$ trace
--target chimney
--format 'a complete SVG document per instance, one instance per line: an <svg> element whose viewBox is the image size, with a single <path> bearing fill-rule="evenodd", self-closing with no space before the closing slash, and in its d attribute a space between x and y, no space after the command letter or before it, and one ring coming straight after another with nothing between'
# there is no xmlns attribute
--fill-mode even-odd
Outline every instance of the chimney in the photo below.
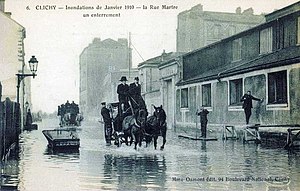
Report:
<svg viewBox="0 0 300 191"><path fill-rule="evenodd" d="M236 10L236 14L241 14L241 7L237 7Z"/></svg>
<svg viewBox="0 0 300 191"><path fill-rule="evenodd" d="M5 0L0 0L0 11L4 12L5 10Z"/></svg>
<svg viewBox="0 0 300 191"><path fill-rule="evenodd" d="M254 13L253 8L249 8L245 10L244 9L243 14L248 15L253 15L253 11Z"/></svg>
<svg viewBox="0 0 300 191"><path fill-rule="evenodd" d="M166 55L165 49L164 49L162 54L161 57L161 61L164 61L164 59Z"/></svg>

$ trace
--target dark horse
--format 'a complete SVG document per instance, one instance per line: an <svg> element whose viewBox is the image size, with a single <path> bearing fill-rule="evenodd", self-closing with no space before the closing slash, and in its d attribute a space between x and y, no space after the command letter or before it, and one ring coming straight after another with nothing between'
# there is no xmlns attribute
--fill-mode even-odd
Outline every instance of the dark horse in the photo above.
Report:
<svg viewBox="0 0 300 191"><path fill-rule="evenodd" d="M144 131L145 133L145 127L148 113L146 108L144 105L142 106L137 103L134 99L130 97L129 104L130 107L123 113L120 109L119 105L117 114L118 113L114 118L113 116L115 134L114 132L114 134L116 138L115 143L115 144L119 146L123 143L124 143L129 146L129 139L130 141L130 146L134 140L135 144L135 150L138 143L141 147ZM112 112L115 113L117 112Z"/></svg>
<svg viewBox="0 0 300 191"><path fill-rule="evenodd" d="M124 133L124 136L127 140L127 136L131 138L131 145L134 140L135 145L133 149L137 149L137 145L138 143L140 147L142 145L143 135L145 131L145 128L147 116L147 111L144 109L139 109L134 112L134 115L132 115L125 117L122 123L122 129Z"/></svg>
<svg viewBox="0 0 300 191"><path fill-rule="evenodd" d="M154 148L157 149L157 142L158 136L162 136L163 138L163 143L160 149L163 150L166 142L166 135L167 129L166 118L166 114L162 107L162 105L159 107L155 107L153 104L153 106L155 110L153 115L147 118L145 133L146 137L146 145L148 146L150 142L154 139Z"/></svg>

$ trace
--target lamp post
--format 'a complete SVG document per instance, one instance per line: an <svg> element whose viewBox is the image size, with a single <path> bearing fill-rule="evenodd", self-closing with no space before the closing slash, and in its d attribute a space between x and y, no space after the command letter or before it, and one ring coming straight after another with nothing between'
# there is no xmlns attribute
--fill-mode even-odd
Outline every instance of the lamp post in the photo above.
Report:
<svg viewBox="0 0 300 191"><path fill-rule="evenodd" d="M21 81L26 77L31 76L34 78L36 75L38 63L37 58L36 60L35 56L32 56L30 60L28 61L29 63L30 70L32 73L33 74L28 74L20 73L16 74L18 78L17 87L17 103L19 103L19 90Z"/></svg>

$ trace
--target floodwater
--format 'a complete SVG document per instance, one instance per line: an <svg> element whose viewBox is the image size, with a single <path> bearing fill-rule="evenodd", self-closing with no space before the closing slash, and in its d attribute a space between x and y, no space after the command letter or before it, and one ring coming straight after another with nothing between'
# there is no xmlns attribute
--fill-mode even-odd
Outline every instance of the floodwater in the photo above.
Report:
<svg viewBox="0 0 300 191"><path fill-rule="evenodd" d="M224 142L222 140L202 142L178 138L176 134L171 131L168 132L168 138L164 151L154 150L153 145L149 148L143 146L136 151L131 147L123 145L119 148L115 146L105 146L102 124L98 123L83 124L78 131L81 141L79 152L55 153L47 148L47 142L41 131L45 129L52 129L57 127L57 120L44 120L39 126L39 130L22 133L20 141L20 155L18 161L8 161L9 166L14 166L10 173L16 173L19 191L39 191L44 190L51 191L118 190L218 190L292 190L300 190L300 161L299 152L289 152L281 148L267 147L250 143L245 145L240 141L229 140ZM162 143L161 137L158 145Z"/></svg>

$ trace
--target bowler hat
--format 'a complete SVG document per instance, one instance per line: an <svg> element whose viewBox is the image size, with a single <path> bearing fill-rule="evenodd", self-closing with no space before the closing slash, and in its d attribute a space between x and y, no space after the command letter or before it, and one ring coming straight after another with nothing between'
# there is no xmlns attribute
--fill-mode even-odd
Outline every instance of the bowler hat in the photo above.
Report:
<svg viewBox="0 0 300 191"><path fill-rule="evenodd" d="M122 76L120 80L121 81L128 81L126 77L127 76Z"/></svg>
<svg viewBox="0 0 300 191"><path fill-rule="evenodd" d="M135 77L134 80L139 81L139 77Z"/></svg>

